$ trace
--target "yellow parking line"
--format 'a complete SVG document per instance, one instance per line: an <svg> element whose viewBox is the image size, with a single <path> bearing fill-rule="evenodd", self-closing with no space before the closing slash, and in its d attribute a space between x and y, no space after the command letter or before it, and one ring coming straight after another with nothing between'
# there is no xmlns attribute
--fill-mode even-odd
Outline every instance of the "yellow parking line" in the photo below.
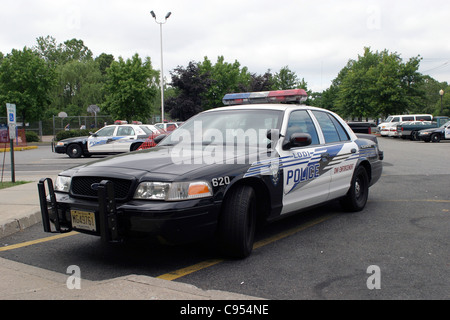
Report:
<svg viewBox="0 0 450 320"><path fill-rule="evenodd" d="M296 233L318 224L323 222L331 218L336 215L329 215L324 217L317 219L297 227L278 234L263 240L258 241L254 244L253 249L257 249L292 235ZM210 260L207 260L194 265L161 275L156 278L172 281L187 275L201 270L218 264L225 261L225 259L214 259Z"/></svg>
<svg viewBox="0 0 450 320"><path fill-rule="evenodd" d="M207 260L191 266L174 271L157 277L157 278L171 281L203 269L207 268L225 261L224 259L213 259L211 260Z"/></svg>
<svg viewBox="0 0 450 320"><path fill-rule="evenodd" d="M1 247L0 248L0 252L5 251L13 250L16 249L41 243L50 241L67 237L72 236L78 234L78 232L72 231L72 232L60 234L53 236L45 238L30 241L22 243L7 246Z"/></svg>

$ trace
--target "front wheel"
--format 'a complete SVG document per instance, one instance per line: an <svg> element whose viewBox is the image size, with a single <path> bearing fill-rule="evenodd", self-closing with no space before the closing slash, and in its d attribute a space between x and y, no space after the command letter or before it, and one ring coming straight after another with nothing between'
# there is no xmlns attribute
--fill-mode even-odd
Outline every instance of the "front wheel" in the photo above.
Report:
<svg viewBox="0 0 450 320"><path fill-rule="evenodd" d="M72 144L67 147L67 153L70 158L80 158L82 155L82 149L80 145L76 144Z"/></svg>
<svg viewBox="0 0 450 320"><path fill-rule="evenodd" d="M348 211L355 212L363 210L367 202L369 191L369 179L365 168L360 165L355 172L352 179L350 188L347 194L341 201L342 206Z"/></svg>
<svg viewBox="0 0 450 320"><path fill-rule="evenodd" d="M431 138L431 142L437 143L440 142L441 139L439 134L437 133L433 133L435 134L432 134Z"/></svg>
<svg viewBox="0 0 450 320"><path fill-rule="evenodd" d="M242 185L236 187L226 199L223 205L223 211L220 218L218 234L219 244L224 254L236 258L245 258L251 254L253 247L256 225L256 197L253 188L249 186Z"/></svg>

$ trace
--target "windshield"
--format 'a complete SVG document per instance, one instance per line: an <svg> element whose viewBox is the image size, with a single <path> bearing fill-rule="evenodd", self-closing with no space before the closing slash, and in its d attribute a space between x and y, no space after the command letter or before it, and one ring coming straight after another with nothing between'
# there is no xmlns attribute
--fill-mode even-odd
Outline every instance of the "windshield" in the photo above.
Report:
<svg viewBox="0 0 450 320"><path fill-rule="evenodd" d="M450 121L441 126L441 128L446 128L444 127L450 126Z"/></svg>
<svg viewBox="0 0 450 320"><path fill-rule="evenodd" d="M275 110L222 110L202 113L185 122L183 126L175 131L158 145L174 145L180 143L209 145L210 144L219 145L227 143L237 144L244 143L249 145L258 144L267 144L268 140L266 137L268 129L280 129L283 112Z"/></svg>

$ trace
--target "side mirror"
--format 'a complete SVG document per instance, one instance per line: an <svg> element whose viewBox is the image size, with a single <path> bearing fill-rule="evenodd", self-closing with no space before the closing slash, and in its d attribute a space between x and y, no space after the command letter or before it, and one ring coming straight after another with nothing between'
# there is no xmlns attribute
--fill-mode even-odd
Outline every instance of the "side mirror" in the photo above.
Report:
<svg viewBox="0 0 450 320"><path fill-rule="evenodd" d="M290 138L289 141L285 142L284 146L283 147L284 149L288 149L298 147L302 147L310 145L312 143L312 139L310 134L306 133L293 133Z"/></svg>

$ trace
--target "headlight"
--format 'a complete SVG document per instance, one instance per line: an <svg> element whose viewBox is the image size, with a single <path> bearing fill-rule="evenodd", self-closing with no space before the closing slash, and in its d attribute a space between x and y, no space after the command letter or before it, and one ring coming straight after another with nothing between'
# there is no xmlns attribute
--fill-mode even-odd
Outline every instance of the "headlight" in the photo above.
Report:
<svg viewBox="0 0 450 320"><path fill-rule="evenodd" d="M175 182L171 183L159 182L144 182L140 183L134 194L134 199L151 200L178 201L208 197L212 196L212 187L207 181L197 181L195 182Z"/></svg>
<svg viewBox="0 0 450 320"><path fill-rule="evenodd" d="M59 142L55 145L60 146L64 146L65 143L63 142Z"/></svg>
<svg viewBox="0 0 450 320"><path fill-rule="evenodd" d="M55 191L64 192L68 193L70 189L71 181L71 177L62 176L58 176L55 182Z"/></svg>

